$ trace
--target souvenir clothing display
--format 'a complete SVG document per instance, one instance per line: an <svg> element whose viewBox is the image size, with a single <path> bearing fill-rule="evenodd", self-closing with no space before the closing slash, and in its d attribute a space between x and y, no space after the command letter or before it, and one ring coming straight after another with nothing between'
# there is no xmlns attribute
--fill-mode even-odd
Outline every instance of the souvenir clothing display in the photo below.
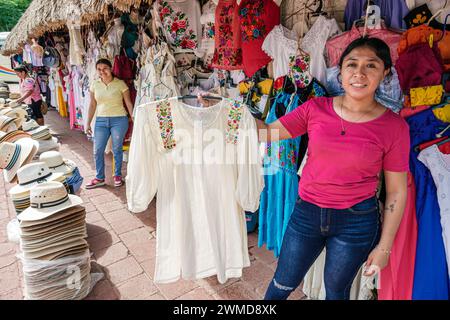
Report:
<svg viewBox="0 0 450 320"><path fill-rule="evenodd" d="M200 49L204 55L204 59L207 66L211 64L213 58L215 45L215 13L217 6L213 0L210 0L204 4L202 8L202 14L200 18L200 21L202 25L202 37L201 42Z"/></svg>
<svg viewBox="0 0 450 320"><path fill-rule="evenodd" d="M410 170L413 175L416 186L416 192L417 196L415 201L418 229L417 243L414 280L412 296L412 300L433 299L449 300L450 282L448 274L448 266L446 260L445 249L442 234L442 226L440 222L440 210L438 200L436 187L434 183L432 175L425 165L417 158L418 154L415 149L411 149L410 158ZM427 141L434 139L440 125L446 125L435 118L432 110L428 109L406 119L409 125L411 140L411 146L415 146ZM434 270L430 273L426 270Z"/></svg>
<svg viewBox="0 0 450 320"><path fill-rule="evenodd" d="M258 147L255 121L244 105L232 100L225 99L213 106L206 109L190 106L174 98L137 106L135 118L135 130L131 141L126 186L128 209L133 212L145 211L157 191L157 256L154 280L159 283L167 283L181 279L197 279L217 274L218 282L223 283L229 278L242 276L242 268L250 265L247 248L247 237L244 210L253 212L258 209L260 193L264 185L260 170L261 164ZM214 134L211 144L206 145L202 143L202 135L194 134L194 130L200 130ZM218 182L222 188L216 188Z"/></svg>
<svg viewBox="0 0 450 320"><path fill-rule="evenodd" d="M325 50L325 46L328 39L340 33L341 30L335 19L329 19L324 16L319 16L309 31L305 35L301 41L300 48L310 55L309 73L321 83L325 85L327 77L325 56L324 58Z"/></svg>
<svg viewBox="0 0 450 320"><path fill-rule="evenodd" d="M274 78L277 79L284 76L288 74L289 70L289 64L292 58L296 54L298 46L297 34L293 31L292 31L281 25L276 25L269 33L264 40L262 46L262 50L267 54L273 59L273 66ZM281 46L281 42L283 45Z"/></svg>
<svg viewBox="0 0 450 320"><path fill-rule="evenodd" d="M168 42L174 50L176 52L194 52L200 56L199 46L202 35L202 29L200 21L201 13L200 3L196 0L157 0L154 5L155 5L156 18L159 19L158 23L159 23Z"/></svg>
<svg viewBox="0 0 450 320"><path fill-rule="evenodd" d="M238 15L239 8L236 0L219 0L216 10L215 19L215 50L213 60L212 67L227 70L243 70L243 60L241 42L241 34Z"/></svg>
<svg viewBox="0 0 450 320"><path fill-rule="evenodd" d="M246 75L250 77L258 70L269 63L271 59L265 53L261 48L265 38L271 31L274 27L280 23L280 10L278 5L272 0L262 0L258 1L248 0L241 0L238 10L239 14L239 21L241 36L241 42L243 69Z"/></svg>
<svg viewBox="0 0 450 320"><path fill-rule="evenodd" d="M262 247L264 243L268 249L274 251L274 256L278 258L281 247L283 236L292 213L298 196L298 178L297 173L299 162L300 137L280 141L267 143L265 153L264 161L265 187L261 195L261 202L259 212L259 223L258 246ZM282 116L291 112L297 108L301 108L303 103L312 98L327 95L325 90L315 79L310 85L293 93L280 92L276 97L266 119L266 123L272 123Z"/></svg>
<svg viewBox="0 0 450 320"><path fill-rule="evenodd" d="M379 279L378 300L412 300L412 295L415 267L417 236L417 222L415 206L416 192L414 179L410 171L408 174L408 190L405 210L392 247L388 264L381 272Z"/></svg>
<svg viewBox="0 0 450 320"><path fill-rule="evenodd" d="M342 54L348 45L354 40L363 36L363 28L357 27L353 27L350 31L340 34L328 40L326 46L326 50L328 61L328 67L332 67L338 65L340 59ZM397 49L399 45L402 35L401 33L395 32L389 29L367 29L367 36L372 37L378 38L384 41L390 48L390 52L393 65L397 65L396 64L398 57Z"/></svg>
<svg viewBox="0 0 450 320"><path fill-rule="evenodd" d="M404 0L375 0L374 3L376 5L380 8L380 13L382 18L388 27L399 29L406 29L406 25L403 19L409 12L409 10ZM347 30L351 29L354 21L359 19L363 16L365 16L365 1L355 0L348 0L346 6L344 15L345 25Z"/></svg>

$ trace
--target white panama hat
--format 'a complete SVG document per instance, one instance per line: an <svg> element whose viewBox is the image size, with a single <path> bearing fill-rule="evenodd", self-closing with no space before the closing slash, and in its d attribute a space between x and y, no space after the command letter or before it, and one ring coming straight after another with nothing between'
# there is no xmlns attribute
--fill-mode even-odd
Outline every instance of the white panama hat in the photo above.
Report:
<svg viewBox="0 0 450 320"><path fill-rule="evenodd" d="M38 150L39 145L36 141L30 138L23 138L18 140L14 143L4 142L0 144L0 161L2 168L4 168L3 172L5 181L9 183L15 179L17 172L21 167L31 161L36 154ZM8 166L4 166L5 161L8 162Z"/></svg>
<svg viewBox="0 0 450 320"><path fill-rule="evenodd" d="M39 161L45 162L49 168L52 172L59 172L64 174L65 175L69 175L74 171L77 166L76 165L72 160L66 159L63 158L60 152L56 151L49 151L42 153L39 158Z"/></svg>
<svg viewBox="0 0 450 320"><path fill-rule="evenodd" d="M67 190L63 184L59 182L52 181L43 183L30 190L30 207L21 213L17 218L22 221L31 221L42 220L58 212L76 206L80 205L84 202L80 197L73 195L67 193Z"/></svg>
<svg viewBox="0 0 450 320"><path fill-rule="evenodd" d="M45 182L55 181L60 179L63 175L62 173L54 173L50 171L50 170L44 162L35 162L23 166L17 171L18 183L17 185L10 189L9 193L12 197L23 193L29 191L36 186Z"/></svg>

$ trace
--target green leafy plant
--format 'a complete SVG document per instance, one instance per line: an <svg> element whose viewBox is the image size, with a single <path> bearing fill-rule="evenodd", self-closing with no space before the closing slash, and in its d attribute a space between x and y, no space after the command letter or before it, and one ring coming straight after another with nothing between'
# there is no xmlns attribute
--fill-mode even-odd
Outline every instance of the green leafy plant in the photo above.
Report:
<svg viewBox="0 0 450 320"><path fill-rule="evenodd" d="M0 0L0 32L4 32L9 31L14 27L22 15L29 5L32 0Z"/></svg>

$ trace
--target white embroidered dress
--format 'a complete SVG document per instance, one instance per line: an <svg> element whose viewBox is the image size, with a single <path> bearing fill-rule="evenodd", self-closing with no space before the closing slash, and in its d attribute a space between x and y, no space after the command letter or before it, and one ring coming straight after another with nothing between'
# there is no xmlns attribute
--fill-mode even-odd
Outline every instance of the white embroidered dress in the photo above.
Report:
<svg viewBox="0 0 450 320"><path fill-rule="evenodd" d="M175 97L138 106L136 111L133 135L130 148L126 189L129 210L133 212L144 212L157 192L157 231L156 262L154 280L159 283L169 283L182 279L197 279L215 275L222 284L230 278L242 276L242 269L250 265L248 253L245 211L255 212L259 205L259 196L265 184L261 172L262 159L260 155L255 121L245 106L228 98L209 108L196 108L183 103Z"/></svg>

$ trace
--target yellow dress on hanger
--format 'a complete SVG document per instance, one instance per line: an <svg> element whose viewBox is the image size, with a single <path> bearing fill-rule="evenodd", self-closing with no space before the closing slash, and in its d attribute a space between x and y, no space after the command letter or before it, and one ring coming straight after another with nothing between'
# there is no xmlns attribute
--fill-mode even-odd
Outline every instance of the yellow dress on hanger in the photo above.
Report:
<svg viewBox="0 0 450 320"><path fill-rule="evenodd" d="M63 88L60 86L58 86L57 89L57 97L58 109L61 116L62 117L68 117L68 115L67 106L63 96Z"/></svg>

